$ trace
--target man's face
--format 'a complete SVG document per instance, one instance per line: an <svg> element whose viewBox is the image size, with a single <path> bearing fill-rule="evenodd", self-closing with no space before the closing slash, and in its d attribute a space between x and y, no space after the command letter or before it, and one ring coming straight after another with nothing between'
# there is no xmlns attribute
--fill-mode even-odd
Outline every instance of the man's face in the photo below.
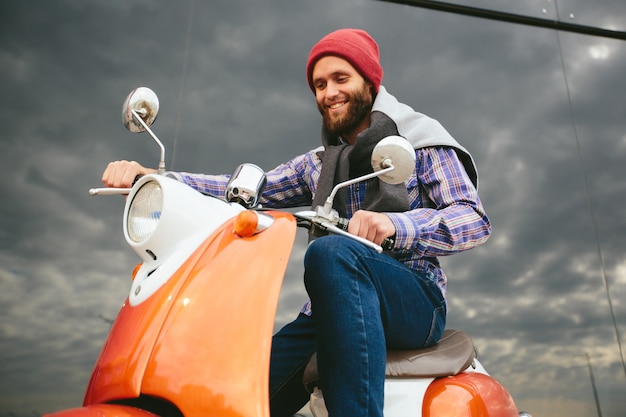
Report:
<svg viewBox="0 0 626 417"><path fill-rule="evenodd" d="M355 138L358 133L369 126L369 117L373 101L371 85L361 76L349 62L341 58L333 56L327 56L320 59L315 65L312 74L318 108L323 117L324 126L331 134L344 137L349 142Z"/></svg>

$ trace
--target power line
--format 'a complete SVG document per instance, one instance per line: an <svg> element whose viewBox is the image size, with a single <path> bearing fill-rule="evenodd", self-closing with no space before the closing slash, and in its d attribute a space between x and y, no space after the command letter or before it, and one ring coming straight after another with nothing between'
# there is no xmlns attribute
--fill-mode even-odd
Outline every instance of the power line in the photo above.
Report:
<svg viewBox="0 0 626 417"><path fill-rule="evenodd" d="M561 31L609 38L622 40L626 40L626 32L622 31L617 31L585 25L576 24L554 20L516 14L475 7L453 4L441 1L423 0L377 0L386 2L406 5L434 10L487 19L519 24L530 26L539 27Z"/></svg>
<svg viewBox="0 0 626 417"><path fill-rule="evenodd" d="M598 417L602 417L601 407L600 406L599 397L598 393L591 363L589 354L586 351L582 354L573 354L576 356L581 356L585 357L588 371L592 388L594 398L596 406Z"/></svg>
<svg viewBox="0 0 626 417"><path fill-rule="evenodd" d="M170 169L173 170L175 162L179 131L180 131L181 117L183 103L184 91L187 76L190 46L193 23L193 18L195 6L195 0L192 0L190 6L187 28L182 70L179 91L178 103L174 139Z"/></svg>
<svg viewBox="0 0 626 417"><path fill-rule="evenodd" d="M595 213L583 157L579 135L574 111L574 107L565 65L559 31L555 31L556 39L559 53L560 61L566 92L571 120L573 127L576 144L577 154L583 179L584 191L586 199L596 246L596 251L599 259L601 275L603 282L607 298L613 326L617 341L621 362L625 377L626 377L626 364L622 347L621 338L611 297L610 288L603 256ZM558 2L555 0L557 19L559 18Z"/></svg>

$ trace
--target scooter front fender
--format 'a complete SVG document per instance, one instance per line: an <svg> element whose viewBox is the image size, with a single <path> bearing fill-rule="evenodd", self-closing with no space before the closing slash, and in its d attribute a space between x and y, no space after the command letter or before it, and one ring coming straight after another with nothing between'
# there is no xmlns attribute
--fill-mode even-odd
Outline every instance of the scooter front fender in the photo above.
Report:
<svg viewBox="0 0 626 417"><path fill-rule="evenodd" d="M44 417L158 417L157 415L141 409L121 405L107 404L95 404L93 405L61 411L50 414L45 414Z"/></svg>
<svg viewBox="0 0 626 417"><path fill-rule="evenodd" d="M163 286L148 299L135 306L126 301L118 315L96 364L83 405L107 403L115 400L138 398L142 395L163 399L174 405L186 416L269 416L269 365L273 326L281 286L296 232L296 221L289 213L271 212L273 225L261 233L246 238L235 235L231 219L204 241Z"/></svg>

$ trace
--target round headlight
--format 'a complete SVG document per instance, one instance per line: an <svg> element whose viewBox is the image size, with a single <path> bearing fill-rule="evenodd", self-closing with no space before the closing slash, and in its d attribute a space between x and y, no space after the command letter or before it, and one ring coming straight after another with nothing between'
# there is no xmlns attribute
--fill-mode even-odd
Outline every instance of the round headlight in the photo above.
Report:
<svg viewBox="0 0 626 417"><path fill-rule="evenodd" d="M156 228L160 218L163 202L163 197L160 185L154 181L150 181L143 185L136 193L131 203L128 214L127 223L127 228L128 234L131 240L137 243L141 243L150 237Z"/></svg>

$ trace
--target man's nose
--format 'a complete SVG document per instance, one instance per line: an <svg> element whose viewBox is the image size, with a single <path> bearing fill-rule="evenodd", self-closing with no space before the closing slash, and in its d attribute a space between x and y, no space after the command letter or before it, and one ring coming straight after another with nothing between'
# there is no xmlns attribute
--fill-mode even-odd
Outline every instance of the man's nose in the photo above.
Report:
<svg viewBox="0 0 626 417"><path fill-rule="evenodd" d="M338 95L339 91L339 89L337 84L333 82L330 82L327 84L326 91L327 98L332 98Z"/></svg>

